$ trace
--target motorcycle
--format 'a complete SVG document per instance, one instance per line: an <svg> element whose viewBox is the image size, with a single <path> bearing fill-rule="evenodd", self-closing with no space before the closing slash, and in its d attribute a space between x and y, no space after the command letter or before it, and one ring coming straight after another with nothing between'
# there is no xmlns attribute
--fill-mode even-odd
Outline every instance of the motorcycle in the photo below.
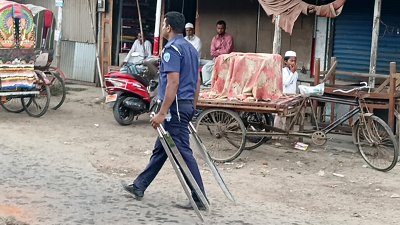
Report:
<svg viewBox="0 0 400 225"><path fill-rule="evenodd" d="M123 66L120 71L113 71L105 75L105 83L107 95L106 98L106 103L114 103L113 108L113 114L116 121L121 125L131 125L135 117L138 118L140 114L148 113L155 100L154 96L157 96L158 78L158 71L159 59L150 57L145 59L139 54L133 54L131 56L137 58L133 63L129 63Z"/></svg>

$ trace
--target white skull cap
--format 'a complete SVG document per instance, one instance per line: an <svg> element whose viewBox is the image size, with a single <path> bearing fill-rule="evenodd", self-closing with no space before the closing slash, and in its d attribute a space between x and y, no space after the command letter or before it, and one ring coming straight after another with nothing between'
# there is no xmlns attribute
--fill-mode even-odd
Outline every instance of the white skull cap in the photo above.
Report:
<svg viewBox="0 0 400 225"><path fill-rule="evenodd" d="M296 54L296 52L292 51L286 51L285 56L286 57L297 57Z"/></svg>
<svg viewBox="0 0 400 225"><path fill-rule="evenodd" d="M188 23L185 25L185 29L188 28L194 28L194 25L192 23Z"/></svg>

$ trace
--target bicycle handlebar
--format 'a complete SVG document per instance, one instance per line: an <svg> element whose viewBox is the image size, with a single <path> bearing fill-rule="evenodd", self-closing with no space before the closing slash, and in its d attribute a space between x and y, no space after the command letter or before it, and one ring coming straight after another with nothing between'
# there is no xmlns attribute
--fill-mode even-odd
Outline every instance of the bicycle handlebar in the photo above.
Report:
<svg viewBox="0 0 400 225"><path fill-rule="evenodd" d="M372 87L368 86L367 82L361 82L359 83L365 85L363 86L358 87L348 90L346 90L338 89L332 91L334 92L348 93L358 90L360 90L368 88L369 89Z"/></svg>

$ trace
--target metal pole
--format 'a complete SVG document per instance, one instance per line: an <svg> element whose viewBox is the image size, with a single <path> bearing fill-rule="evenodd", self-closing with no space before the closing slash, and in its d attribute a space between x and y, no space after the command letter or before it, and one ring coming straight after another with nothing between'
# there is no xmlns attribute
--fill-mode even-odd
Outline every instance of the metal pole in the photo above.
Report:
<svg viewBox="0 0 400 225"><path fill-rule="evenodd" d="M102 43L101 45L102 37L101 39L102 35L101 36L102 32L102 13L100 12L98 12L98 16L97 33L97 52L100 54ZM96 80L96 84L98 84L99 83L101 78L99 76L99 81ZM99 63L100 64L100 68L101 68L101 64ZM100 55L99 58L101 58Z"/></svg>
<svg viewBox="0 0 400 225"><path fill-rule="evenodd" d="M144 58L148 57L146 55L145 47L145 43L143 42L145 42L143 30L142 24L141 13L140 9L139 0L136 0L137 7L138 11L139 22L141 35L142 39L143 39L142 44L144 56Z"/></svg>
<svg viewBox="0 0 400 225"><path fill-rule="evenodd" d="M273 54L280 54L281 50L281 29L279 25L280 21L280 15L277 15L275 19L275 28L273 44Z"/></svg>
<svg viewBox="0 0 400 225"><path fill-rule="evenodd" d="M160 33L161 14L162 4L162 0L157 0L156 11L156 16L155 25L154 36L153 53L154 56L158 56L159 54Z"/></svg>
<svg viewBox="0 0 400 225"><path fill-rule="evenodd" d="M61 43L62 31L61 33L62 27L62 16L63 8L62 6L58 6L57 22L56 27L56 33L59 35L56 35L57 40L56 41L56 57L55 55L56 61L56 65L60 70L61 58Z"/></svg>
<svg viewBox="0 0 400 225"><path fill-rule="evenodd" d="M101 73L102 71L100 66L99 53L98 49L96 48L95 54L96 56L96 62L98 73L100 83L101 87L102 95L104 98L105 94L103 80L102 74ZM93 15L90 0L88 0L88 5L91 24L91 26L93 37L94 42L96 43L96 33L93 20Z"/></svg>
<svg viewBox="0 0 400 225"><path fill-rule="evenodd" d="M369 73L371 74L375 74L376 72L377 54L378 50L378 46L379 34L380 24L381 6L382 0L375 0L374 14L373 27L372 36L371 49L370 62ZM369 80L369 86L374 87L375 85L375 77L370 77Z"/></svg>
<svg viewBox="0 0 400 225"><path fill-rule="evenodd" d="M260 21L260 10L261 6L262 5L258 4L257 20L256 36L255 52L257 52L259 43L259 37Z"/></svg>

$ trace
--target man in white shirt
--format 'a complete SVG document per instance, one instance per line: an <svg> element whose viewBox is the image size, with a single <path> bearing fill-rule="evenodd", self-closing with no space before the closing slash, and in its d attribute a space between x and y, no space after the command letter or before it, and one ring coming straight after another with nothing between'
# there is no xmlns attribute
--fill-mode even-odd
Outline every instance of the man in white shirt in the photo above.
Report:
<svg viewBox="0 0 400 225"><path fill-rule="evenodd" d="M283 87L283 93L286 94L296 94L298 76L297 69L297 59L296 52L292 51L288 51L285 53L284 60L285 66L282 71Z"/></svg>
<svg viewBox="0 0 400 225"><path fill-rule="evenodd" d="M137 57L135 60L135 57L132 57L132 53L137 52L143 57L148 57L152 55L152 49L151 42L141 37L141 33L139 33L137 38L132 46L131 50L129 52L124 60L124 61L123 65L127 63L133 63L137 61ZM143 41L144 43L144 48L143 45Z"/></svg>
<svg viewBox="0 0 400 225"><path fill-rule="evenodd" d="M185 29L186 33L185 39L193 45L197 51L199 56L200 59L201 57L201 50L202 44L200 38L195 35L194 32L194 25L192 23L188 23L185 25Z"/></svg>
<svg viewBox="0 0 400 225"><path fill-rule="evenodd" d="M292 51L287 51L285 54L284 58L284 62L285 66L282 70L283 95L284 94L296 94L297 86L298 74L296 70L297 70L297 57L296 52ZM275 115L274 124L274 126L281 129L285 129L286 125L286 117L282 117L278 115Z"/></svg>

